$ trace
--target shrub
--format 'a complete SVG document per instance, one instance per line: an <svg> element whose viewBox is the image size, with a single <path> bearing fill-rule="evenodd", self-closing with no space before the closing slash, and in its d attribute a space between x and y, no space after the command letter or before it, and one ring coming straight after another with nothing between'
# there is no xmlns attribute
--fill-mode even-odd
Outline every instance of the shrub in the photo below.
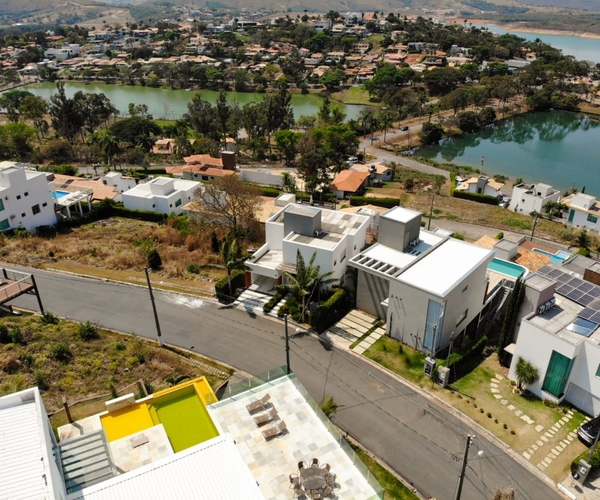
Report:
<svg viewBox="0 0 600 500"><path fill-rule="evenodd" d="M41 315L41 319L42 323L47 324L58 324L60 320L58 316L49 311L46 311Z"/></svg>
<svg viewBox="0 0 600 500"><path fill-rule="evenodd" d="M400 198L374 198L362 196L350 196L350 206L360 206L370 204L387 208L392 208L400 205Z"/></svg>
<svg viewBox="0 0 600 500"><path fill-rule="evenodd" d="M504 234L503 232L499 232L495 237L495 239L500 240L504 238Z"/></svg>
<svg viewBox="0 0 600 500"><path fill-rule="evenodd" d="M505 430L508 429L508 425L507 424L503 424L503 427Z"/></svg>
<svg viewBox="0 0 600 500"><path fill-rule="evenodd" d="M455 172L450 172L450 196L454 196L454 192L456 188L456 176Z"/></svg>
<svg viewBox="0 0 600 500"><path fill-rule="evenodd" d="M126 350L126 345L123 343L119 341L118 341L113 344L113 348L117 351L122 351Z"/></svg>
<svg viewBox="0 0 600 500"><path fill-rule="evenodd" d="M57 361L61 362L66 363L72 358L72 354L68 345L64 342L60 342L53 345L50 350L50 357Z"/></svg>
<svg viewBox="0 0 600 500"><path fill-rule="evenodd" d="M118 393L115 386L114 382L114 378L111 374L111 376L109 376L108 385L108 389L111 394L112 398L116 398L118 397Z"/></svg>
<svg viewBox="0 0 600 500"><path fill-rule="evenodd" d="M34 375L34 379L37 386L41 391L50 389L49 377L48 373L42 370L37 370Z"/></svg>
<svg viewBox="0 0 600 500"><path fill-rule="evenodd" d="M97 326L93 323L89 321L79 324L78 329L78 333L80 338L85 341L91 340L99 338L99 334Z"/></svg>
<svg viewBox="0 0 600 500"><path fill-rule="evenodd" d="M453 195L455 198L464 199L481 203L493 205L498 205L498 200L495 196L491 196L477 193L473 193L464 191L454 191Z"/></svg>
<svg viewBox="0 0 600 500"><path fill-rule="evenodd" d="M17 326L13 326L10 330L9 335L12 343L17 344L24 344L24 338L22 333L19 327Z"/></svg>
<svg viewBox="0 0 600 500"><path fill-rule="evenodd" d="M57 233L56 226L42 225L38 226L35 230L36 235L43 238L52 238L56 236Z"/></svg>
<svg viewBox="0 0 600 500"><path fill-rule="evenodd" d="M9 343L12 341L10 335L8 328L3 322L1 325L0 323L0 343L5 344L5 343Z"/></svg>
<svg viewBox="0 0 600 500"><path fill-rule="evenodd" d="M216 254L218 254L219 253L221 248L221 244L217 235L215 231L214 230L211 234L211 251Z"/></svg>
<svg viewBox="0 0 600 500"><path fill-rule="evenodd" d="M234 297L229 297L229 290L228 279L226 275L218 281L215 285L215 291L218 299L226 302L230 302L235 300L236 290L244 287L245 283L245 271L241 270L234 270L231 274L231 280Z"/></svg>
<svg viewBox="0 0 600 500"><path fill-rule="evenodd" d="M452 237L458 240L464 241L465 239L465 238L461 233L455 232Z"/></svg>
<svg viewBox="0 0 600 500"><path fill-rule="evenodd" d="M147 264L150 269L155 270L159 270L162 266L162 260L160 255L157 249L152 249L148 252L147 257Z"/></svg>
<svg viewBox="0 0 600 500"><path fill-rule="evenodd" d="M487 415L488 418L492 418L492 416L491 412L488 412Z"/></svg>
<svg viewBox="0 0 600 500"><path fill-rule="evenodd" d="M0 363L0 369L4 372L8 374L13 374L19 371L22 366L22 362L15 356L12 355L7 357L2 361Z"/></svg>
<svg viewBox="0 0 600 500"><path fill-rule="evenodd" d="M54 140L51 140L42 146L39 153L43 159L46 159L53 163L63 163L72 161L74 152L71 144L66 139L58 139ZM56 173L62 173L61 171ZM72 173L67 175L73 175Z"/></svg>
<svg viewBox="0 0 600 500"><path fill-rule="evenodd" d="M483 408L481 408L480 411L480 413L484 414L483 413L485 412Z"/></svg>
<svg viewBox="0 0 600 500"><path fill-rule="evenodd" d="M285 296L285 292L280 291L278 290L271 298L268 302L264 304L263 308L263 312L265 313L269 313L281 299Z"/></svg>
<svg viewBox="0 0 600 500"><path fill-rule="evenodd" d="M30 368L34 365L34 358L31 354L24 352L20 354L19 354L18 358L20 362L21 362L23 366L29 369Z"/></svg>
<svg viewBox="0 0 600 500"><path fill-rule="evenodd" d="M266 186L260 186L260 191L262 196L269 197L276 197L278 196L283 192L279 189L274 187Z"/></svg>
<svg viewBox="0 0 600 500"><path fill-rule="evenodd" d="M193 263L190 263L187 267L187 271L192 274L199 274L200 270L200 268L197 264Z"/></svg>
<svg viewBox="0 0 600 500"><path fill-rule="evenodd" d="M354 299L351 293L342 288L337 288L328 300L322 303L316 311L310 316L310 324L317 332L322 333L330 326L338 321L346 314L350 311L354 304Z"/></svg>

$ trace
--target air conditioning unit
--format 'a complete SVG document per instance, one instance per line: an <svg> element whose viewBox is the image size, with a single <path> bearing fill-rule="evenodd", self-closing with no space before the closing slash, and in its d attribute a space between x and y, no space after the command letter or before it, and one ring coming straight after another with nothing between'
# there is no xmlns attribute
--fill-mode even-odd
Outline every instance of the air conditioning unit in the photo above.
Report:
<svg viewBox="0 0 600 500"><path fill-rule="evenodd" d="M546 309L546 305L545 304L541 305L538 309L538 313L543 313Z"/></svg>
<svg viewBox="0 0 600 500"><path fill-rule="evenodd" d="M10 215L10 219L15 219L16 215L12 214Z"/></svg>

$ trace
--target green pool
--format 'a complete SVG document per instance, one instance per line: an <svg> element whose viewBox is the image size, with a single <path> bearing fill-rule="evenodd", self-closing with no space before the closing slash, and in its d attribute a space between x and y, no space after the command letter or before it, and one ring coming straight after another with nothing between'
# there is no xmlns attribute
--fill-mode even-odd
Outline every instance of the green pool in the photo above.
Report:
<svg viewBox="0 0 600 500"><path fill-rule="evenodd" d="M182 390L160 396L151 402L151 412L155 412L158 419L163 425L173 449L176 453L208 440L219 435L217 430L205 407L196 392L194 386Z"/></svg>
<svg viewBox="0 0 600 500"><path fill-rule="evenodd" d="M518 278L522 276L527 274L527 269L523 266L501 259L493 258L491 262L487 265L488 269L496 272L510 276L514 278Z"/></svg>

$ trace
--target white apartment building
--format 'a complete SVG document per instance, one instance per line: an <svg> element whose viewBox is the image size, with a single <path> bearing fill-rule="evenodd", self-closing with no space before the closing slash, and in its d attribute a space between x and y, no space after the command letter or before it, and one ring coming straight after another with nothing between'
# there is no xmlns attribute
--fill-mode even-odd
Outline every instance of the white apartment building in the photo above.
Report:
<svg viewBox="0 0 600 500"><path fill-rule="evenodd" d="M257 285L261 291L270 291L273 287L282 282L282 269L295 274L297 253L299 251L307 264L315 253L314 265L319 265L321 273L333 271L331 278L343 285L348 261L362 250L366 243L366 234L370 219L368 216L346 213L299 204L288 204L269 219L265 224L266 242L254 255L252 261L247 262L252 285Z"/></svg>
<svg viewBox="0 0 600 500"><path fill-rule="evenodd" d="M455 338L462 334L470 323L477 320L489 299L487 269L495 254L491 250L451 238L444 234L426 231L421 228L421 213L401 207L394 207L379 217L378 243L370 247L351 259L350 266L358 269L357 284L357 308L386 320L386 333L418 350L426 352L442 349L447 346L453 333Z"/></svg>
<svg viewBox="0 0 600 500"><path fill-rule="evenodd" d="M30 231L41 225L56 225L55 202L49 188L45 173L27 169L20 163L5 161L0 163L0 231L22 227Z"/></svg>
<svg viewBox="0 0 600 500"><path fill-rule="evenodd" d="M537 396L558 403L565 401L570 403L591 415L598 415L600 411L600 332L598 328L600 321L600 286L582 279L567 268L548 265L525 279L526 293L522 311L526 313L520 324L516 343L506 349L513 354L509 377L516 380L515 367L520 356L539 369L539 379L534 383L526 388ZM595 262L584 274L589 277L589 270L595 282L600 282L600 270Z"/></svg>
<svg viewBox="0 0 600 500"><path fill-rule="evenodd" d="M529 214L532 212L542 213L546 204L550 201L554 202L558 202L560 198L560 192L554 189L549 185L541 183L535 184L530 184L522 183L513 187L512 197L508 208L519 213Z"/></svg>
<svg viewBox="0 0 600 500"><path fill-rule="evenodd" d="M193 181L165 178L166 177L158 177L148 182L139 184L129 190L122 193L122 200L125 207L131 209L152 211L167 214L173 213L179 215L183 214L183 207L194 198L195 192L201 185L200 183Z"/></svg>
<svg viewBox="0 0 600 500"><path fill-rule="evenodd" d="M53 58L63 60L79 56L81 51L81 48L79 44L66 44L60 48L50 48L44 52L44 56L48 58Z"/></svg>
<svg viewBox="0 0 600 500"><path fill-rule="evenodd" d="M578 227L589 229L596 231L600 231L600 226L599 222L600 214L600 207L598 204L595 196L582 193L577 193L569 197L562 200L568 207L568 223Z"/></svg>

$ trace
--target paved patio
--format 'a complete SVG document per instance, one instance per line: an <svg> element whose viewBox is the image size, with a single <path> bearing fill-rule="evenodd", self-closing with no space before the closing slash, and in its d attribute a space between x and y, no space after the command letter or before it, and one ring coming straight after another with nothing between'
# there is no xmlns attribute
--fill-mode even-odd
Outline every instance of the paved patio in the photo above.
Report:
<svg viewBox="0 0 600 500"><path fill-rule="evenodd" d="M239 450L257 481L264 496L273 500L288 500L293 497L290 487L289 475L298 472L298 462L302 460L308 462L313 458L318 458L321 463L328 463L337 477L336 481L340 487L334 491L339 499L365 500L376 497L377 493L354 463L359 459L348 455L337 438L329 430L313 409L314 401L309 401L300 391L293 381L287 378L281 378L270 385L258 387L255 393L247 392L208 407L209 412L222 431L231 434ZM271 397L268 409L275 408L279 414L275 423L283 419L288 429L286 433L268 441L262 436L262 429L271 427L273 423L259 428L254 421L254 415L249 415L246 406L251 402L262 397L268 393Z"/></svg>
<svg viewBox="0 0 600 500"><path fill-rule="evenodd" d="M350 349L350 345L361 337L375 325L377 319L361 311L356 310L352 310L343 318L319 336L339 348L346 349ZM376 339L386 332L384 328L378 327L370 337L354 348L354 351L361 355ZM361 351L362 344L365 344Z"/></svg>

